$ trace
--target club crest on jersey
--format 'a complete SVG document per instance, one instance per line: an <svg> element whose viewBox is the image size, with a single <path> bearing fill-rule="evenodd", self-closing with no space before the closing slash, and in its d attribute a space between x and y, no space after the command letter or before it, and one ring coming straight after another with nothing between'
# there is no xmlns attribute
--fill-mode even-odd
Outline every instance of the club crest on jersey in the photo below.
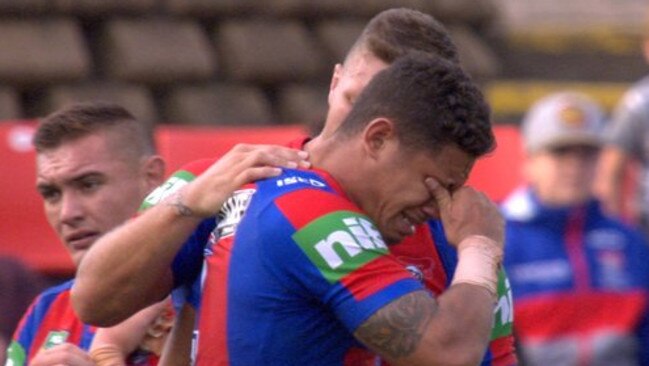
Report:
<svg viewBox="0 0 649 366"><path fill-rule="evenodd" d="M424 276L422 271L415 265L409 264L411 265L406 265L406 270L409 271L412 276L421 283L423 283Z"/></svg>
<svg viewBox="0 0 649 366"><path fill-rule="evenodd" d="M379 232L372 222L366 217L357 213L348 211L337 211L321 217L311 222L293 235L293 239L322 274L330 283L334 283L374 259L388 253L388 249Z"/></svg>
<svg viewBox="0 0 649 366"><path fill-rule="evenodd" d="M254 189L242 189L244 190L235 191L233 195L224 203L221 210L218 215L219 221L215 230L217 231L216 238L220 239L234 234L237 227L245 213L252 197L256 190Z"/></svg>
<svg viewBox="0 0 649 366"><path fill-rule="evenodd" d="M45 349L49 349L55 346L62 344L66 342L69 335L69 332L65 331L66 330L63 330L59 331L50 331L47 336L44 343L43 348Z"/></svg>
<svg viewBox="0 0 649 366"><path fill-rule="evenodd" d="M433 270L435 266L434 262L429 258L417 258L405 256L398 256L397 260L404 265L405 269L418 281L423 284L425 283L425 279L429 279L433 277Z"/></svg>

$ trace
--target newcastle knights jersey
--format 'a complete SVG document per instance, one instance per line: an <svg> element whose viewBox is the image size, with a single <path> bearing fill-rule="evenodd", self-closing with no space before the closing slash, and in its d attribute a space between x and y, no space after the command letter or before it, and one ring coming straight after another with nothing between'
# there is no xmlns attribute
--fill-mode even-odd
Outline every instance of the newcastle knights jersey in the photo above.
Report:
<svg viewBox="0 0 649 366"><path fill-rule="evenodd" d="M353 357L359 346L351 333L379 309L406 294L423 289L422 285L392 256L372 222L344 196L335 182L324 172L287 169L278 177L261 181L251 188L238 191L225 205L213 238L206 249L206 274L201 303L197 364L211 365L344 365L346 358Z"/></svg>
<svg viewBox="0 0 649 366"><path fill-rule="evenodd" d="M47 349L65 343L71 343L83 350L88 352L96 331L95 327L82 323L75 313L70 300L70 291L75 281L71 280L60 285L47 289L35 299L21 320L14 334L10 345L7 350L7 360L5 366L16 366L29 365L38 352L42 349ZM127 357L126 366L141 366L156 365L159 357L147 351L138 349Z"/></svg>
<svg viewBox="0 0 649 366"><path fill-rule="evenodd" d="M427 288L436 295L440 295L450 285L457 263L457 252L446 240L441 222L434 219L425 224L419 225L414 235L408 237L401 243L390 246L389 250L408 271ZM219 230L214 230L219 219L218 217L204 220L199 227L187 241L173 263L174 280L178 288L174 293L178 306L184 302L189 302L198 311L200 303L202 282L200 276L206 242L215 242L219 234ZM512 329L513 316L511 291L505 272L501 270L498 287L498 302L494 312L494 328L492 334L492 340L481 365L486 366L509 366L517 364L514 348ZM156 204L194 179L212 165L218 159L205 159L189 163L170 177L165 184L154 191L145 201L142 207L144 209ZM300 149L308 139L297 139L286 146ZM364 354L363 359L376 359L370 354L359 350L359 354ZM222 218L229 217L226 211L233 210L230 208L221 213ZM360 364L359 357L347 364ZM239 201L230 200L229 205L235 204ZM211 255L211 249L206 252ZM243 197L239 192L238 197Z"/></svg>
<svg viewBox="0 0 649 366"><path fill-rule="evenodd" d="M7 352L7 361L6 366L17 366L28 365L37 352L43 348L47 349L62 343L72 343L84 350L88 350L95 332L95 328L82 323L77 317L73 310L70 300L70 290L74 281L69 281L63 284L51 288L43 292L32 304L19 323Z"/></svg>

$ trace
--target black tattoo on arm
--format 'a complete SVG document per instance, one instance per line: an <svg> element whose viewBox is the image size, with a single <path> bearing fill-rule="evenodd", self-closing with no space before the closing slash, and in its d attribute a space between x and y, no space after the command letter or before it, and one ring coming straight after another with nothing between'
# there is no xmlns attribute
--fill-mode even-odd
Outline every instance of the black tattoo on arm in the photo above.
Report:
<svg viewBox="0 0 649 366"><path fill-rule="evenodd" d="M356 330L355 335L358 339L374 350L390 358L395 359L408 356L415 351L436 309L435 301L425 291L417 291L400 298L379 310Z"/></svg>
<svg viewBox="0 0 649 366"><path fill-rule="evenodd" d="M194 215L193 211L189 207L184 204L182 194L182 190L174 193L167 199L165 203L170 206L173 207L177 215L186 217L190 217Z"/></svg>

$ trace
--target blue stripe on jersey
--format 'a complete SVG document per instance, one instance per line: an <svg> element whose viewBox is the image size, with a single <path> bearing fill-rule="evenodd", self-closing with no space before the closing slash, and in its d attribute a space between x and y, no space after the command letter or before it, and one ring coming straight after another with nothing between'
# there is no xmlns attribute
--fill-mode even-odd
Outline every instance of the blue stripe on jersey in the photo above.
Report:
<svg viewBox="0 0 649 366"><path fill-rule="evenodd" d="M360 346L351 333L378 309L402 295L422 288L419 282L411 278L395 282L377 293L359 301L340 283L330 284L291 238L296 230L273 202L275 198L296 189L313 188L334 192L321 177L312 172L286 171L282 177L261 182L236 233L229 266L227 314L227 337L230 365L341 365L345 355L351 346Z"/></svg>
<svg viewBox="0 0 649 366"><path fill-rule="evenodd" d="M51 305L60 295L62 293L69 290L75 281L71 280L64 283L47 289L35 300L34 305L26 316L25 322L21 325L23 326L17 330L18 333L16 339L22 346L28 355L33 342L40 328L41 323L46 315Z"/></svg>
<svg viewBox="0 0 649 366"><path fill-rule="evenodd" d="M212 231L216 226L216 219L212 217L202 221L192 235L185 242L179 251L176 255L172 264L173 277L174 281L174 289L180 286L184 286L191 289L195 281L200 277L203 261L203 252Z"/></svg>

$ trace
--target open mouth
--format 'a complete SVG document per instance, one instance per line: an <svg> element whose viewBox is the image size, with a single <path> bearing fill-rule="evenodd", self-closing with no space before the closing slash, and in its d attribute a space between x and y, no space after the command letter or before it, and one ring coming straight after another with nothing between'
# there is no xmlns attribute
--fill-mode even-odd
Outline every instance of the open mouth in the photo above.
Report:
<svg viewBox="0 0 649 366"><path fill-rule="evenodd" d="M402 212L401 217L399 224L399 233L403 235L404 236L408 236L414 234L416 229L417 221L413 218L409 216Z"/></svg>

